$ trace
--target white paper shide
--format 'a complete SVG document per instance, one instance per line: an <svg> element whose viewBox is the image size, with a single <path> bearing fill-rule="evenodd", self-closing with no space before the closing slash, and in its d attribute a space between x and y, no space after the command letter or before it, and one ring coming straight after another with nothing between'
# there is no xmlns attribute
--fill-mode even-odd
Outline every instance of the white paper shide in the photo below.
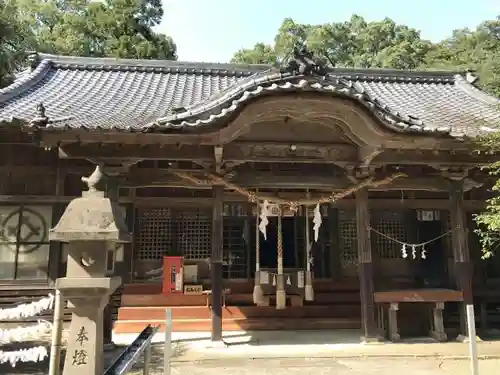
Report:
<svg viewBox="0 0 500 375"><path fill-rule="evenodd" d="M36 325L0 330L0 345L17 342L26 342L38 340L50 333L52 329L52 324L45 321L39 321ZM0 320L7 321L14 321L26 318L33 317L53 308L54 300L54 296L50 295L35 302L24 304L12 308L0 309ZM10 351L0 350L0 364L8 363L14 368L18 362L39 362L44 360L48 355L47 349L43 346L38 346L30 348Z"/></svg>

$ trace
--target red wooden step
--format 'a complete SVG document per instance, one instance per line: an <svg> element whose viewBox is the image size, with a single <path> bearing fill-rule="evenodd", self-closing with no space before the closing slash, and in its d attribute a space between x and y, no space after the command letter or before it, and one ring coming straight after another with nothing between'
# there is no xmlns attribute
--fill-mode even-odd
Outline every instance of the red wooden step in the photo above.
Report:
<svg viewBox="0 0 500 375"><path fill-rule="evenodd" d="M337 317L360 316L360 306L357 304L345 304L333 306L309 305L300 307L298 306L290 306L283 310L278 310L273 306L266 307L262 306L231 306L223 307L223 318L227 319L258 318L266 317L275 318L281 317L286 318L305 318L324 317L326 318ZM165 318L165 307L123 307L119 309L118 316L119 321L148 319L149 320L161 320ZM171 308L173 319L210 319L210 309L205 306L184 306Z"/></svg>
<svg viewBox="0 0 500 375"><path fill-rule="evenodd" d="M268 318L256 319L223 319L223 331L234 331L243 330L247 331L256 330L302 330L335 329L359 329L361 325L360 318L313 318L309 319L293 318ZM198 320L189 320L185 321L179 320L172 322L172 330L175 332L191 332L202 331L207 332L211 330L211 319L200 319ZM164 321L119 321L115 323L114 330L115 333L140 333L148 324L160 326L160 331L164 332Z"/></svg>
<svg viewBox="0 0 500 375"><path fill-rule="evenodd" d="M161 294L123 294L121 306L159 306L202 306L206 305L207 296L203 295L195 295L173 294L168 296Z"/></svg>

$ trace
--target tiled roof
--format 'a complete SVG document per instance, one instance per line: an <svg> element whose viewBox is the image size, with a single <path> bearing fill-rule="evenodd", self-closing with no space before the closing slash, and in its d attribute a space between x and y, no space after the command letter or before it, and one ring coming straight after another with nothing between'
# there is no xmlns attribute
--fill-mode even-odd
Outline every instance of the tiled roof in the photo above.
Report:
<svg viewBox="0 0 500 375"><path fill-rule="evenodd" d="M20 75L12 85L0 90L0 122L19 121L26 124L41 125L54 129L65 127L130 131L140 131L158 129L204 128L222 120L245 104L249 99L275 92L310 91L351 98L366 107L386 125L395 131L436 132L458 136L471 135L500 125L500 101L487 95L468 82L465 76L449 72L413 72L390 70L331 69L326 79L284 73L263 65L256 66L227 64L189 63L167 61L103 59L39 55L37 64L31 72ZM41 102L45 108L45 117L40 118L37 107Z"/></svg>

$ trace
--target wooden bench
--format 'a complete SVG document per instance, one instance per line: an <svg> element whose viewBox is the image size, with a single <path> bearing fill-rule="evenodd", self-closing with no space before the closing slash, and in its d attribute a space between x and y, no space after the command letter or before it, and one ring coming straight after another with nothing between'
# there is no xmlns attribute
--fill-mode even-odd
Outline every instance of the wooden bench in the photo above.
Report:
<svg viewBox="0 0 500 375"><path fill-rule="evenodd" d="M379 314L384 314L384 306L388 306L388 326L386 330L383 324L383 319L379 319L379 323L388 334L390 341L399 341L400 337L398 319L399 303L424 303L433 304L430 335L438 341L447 341L447 336L444 330L443 313L445 302L455 302L463 300L463 296L461 291L446 289L410 289L406 290L402 290L396 290L377 292L374 293L374 301L379 305Z"/></svg>

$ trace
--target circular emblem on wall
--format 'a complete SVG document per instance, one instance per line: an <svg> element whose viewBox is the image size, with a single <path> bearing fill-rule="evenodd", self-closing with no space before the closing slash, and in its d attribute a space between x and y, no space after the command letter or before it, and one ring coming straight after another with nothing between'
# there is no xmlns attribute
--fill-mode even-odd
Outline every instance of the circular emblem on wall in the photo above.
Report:
<svg viewBox="0 0 500 375"><path fill-rule="evenodd" d="M19 252L24 253L30 253L40 248L43 242L47 242L47 224L44 217L38 212L29 208L22 209L20 208L13 211L4 218L1 225L1 238L12 251L16 251L16 243L20 242Z"/></svg>

